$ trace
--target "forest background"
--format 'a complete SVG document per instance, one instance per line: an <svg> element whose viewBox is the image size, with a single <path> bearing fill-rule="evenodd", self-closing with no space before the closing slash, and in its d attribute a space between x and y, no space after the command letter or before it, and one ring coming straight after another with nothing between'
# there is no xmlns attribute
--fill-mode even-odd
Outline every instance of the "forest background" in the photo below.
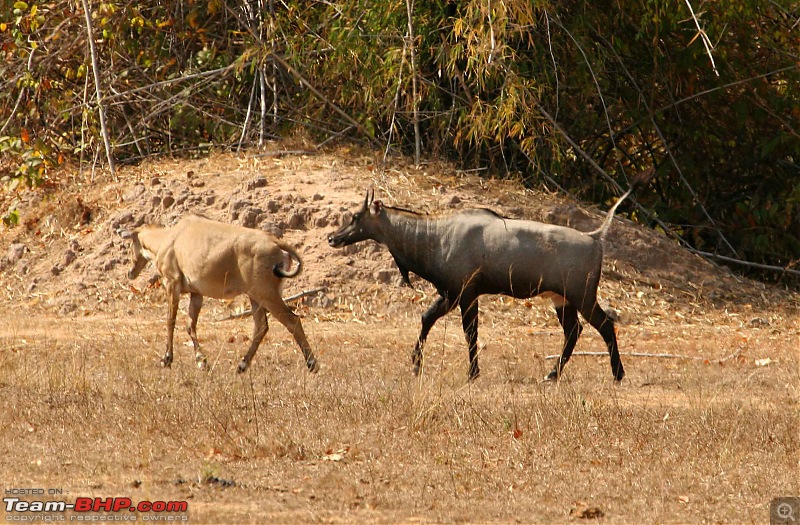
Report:
<svg viewBox="0 0 800 525"><path fill-rule="evenodd" d="M114 165L161 155L201 155L211 150L255 147L305 128L320 148L334 141L360 141L381 152L388 163L395 154L413 155L418 164L428 159L452 159L461 169L557 189L585 201L610 202L637 172L653 168L656 175L625 211L632 218L660 229L685 247L765 279L797 282L800 257L800 7L795 0L565 0L365 1L286 0L32 1L0 0L0 172L6 192L54 185L53 172L66 166L105 166L113 177ZM22 220L13 205L0 213L8 228Z"/></svg>

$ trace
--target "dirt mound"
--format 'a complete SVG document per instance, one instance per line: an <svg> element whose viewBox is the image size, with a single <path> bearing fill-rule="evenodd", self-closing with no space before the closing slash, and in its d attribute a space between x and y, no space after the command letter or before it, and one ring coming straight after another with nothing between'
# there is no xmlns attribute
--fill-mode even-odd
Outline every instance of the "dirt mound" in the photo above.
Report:
<svg viewBox="0 0 800 525"><path fill-rule="evenodd" d="M277 150L256 155L217 154L198 160L164 160L121 169L117 180L65 174L46 190L5 197L16 198L23 224L0 232L0 277L7 299L57 310L62 315L88 314L96 308L127 301L158 281L150 269L150 279L130 282L126 279L130 258L125 232L147 222L171 225L186 213L200 213L214 219L265 230L296 245L305 261L305 273L287 285L287 294L304 289L325 287L327 291L306 301L321 308L346 303L341 297L358 297L364 312L380 307L385 313L395 307L391 298L398 296L415 301L432 290L417 280L417 292L400 287L400 277L387 250L370 242L335 251L327 246L326 236L340 225L343 215L359 203L367 186L374 185L383 201L432 213L478 206L488 207L506 216L569 225L581 230L595 229L603 219L603 210L588 211L554 196L529 190L514 182L482 179L459 173L447 164L431 164L419 170L399 162L382 173L371 154L344 149L317 155L283 155ZM617 220L606 241L605 277L600 298L622 312L672 303L692 312L702 302L731 306L771 302L780 291L737 278L686 251L656 233L625 220Z"/></svg>

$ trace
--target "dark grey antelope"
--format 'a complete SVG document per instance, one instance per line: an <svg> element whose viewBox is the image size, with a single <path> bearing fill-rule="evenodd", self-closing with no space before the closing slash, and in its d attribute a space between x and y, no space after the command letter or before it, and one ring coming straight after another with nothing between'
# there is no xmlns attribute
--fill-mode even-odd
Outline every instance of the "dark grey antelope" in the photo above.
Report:
<svg viewBox="0 0 800 525"><path fill-rule="evenodd" d="M543 296L552 299L566 338L561 355L546 380L557 380L570 357L582 330L578 312L601 334L607 346L614 378L620 382L625 374L618 350L614 322L598 303L596 298L603 257L603 241L618 206L648 176L641 176L610 210L602 226L591 232L581 232L571 228L531 221L506 219L487 209L473 209L443 216L430 216L384 205L380 200L374 200L374 190L368 190L364 201L351 220L328 238L331 247L342 247L370 239L387 246L399 269L406 284L410 285L409 271L434 284L440 296L422 316L422 328L412 356L414 373L419 374L422 363L422 349L429 332L436 321L458 305L461 311L462 323L469 349L469 380L479 377L478 350L478 296L485 294L503 294L517 298Z"/></svg>

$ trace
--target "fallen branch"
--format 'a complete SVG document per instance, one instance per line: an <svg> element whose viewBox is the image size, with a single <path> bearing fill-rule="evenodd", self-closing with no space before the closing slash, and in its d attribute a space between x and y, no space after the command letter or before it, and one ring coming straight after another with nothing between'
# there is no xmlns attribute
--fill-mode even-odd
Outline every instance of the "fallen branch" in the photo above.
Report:
<svg viewBox="0 0 800 525"><path fill-rule="evenodd" d="M284 302L294 302L299 300L308 296L315 295L328 289L325 287L318 288L304 291L285 298L284 297ZM231 314L223 318L216 320L219 321L224 321L238 319L248 316L252 314L252 310L248 310L243 312Z"/></svg>
<svg viewBox="0 0 800 525"><path fill-rule="evenodd" d="M691 356L678 354L662 353L652 353L630 352L628 353L620 353L621 356L655 358L680 359L693 360L707 360L708 358L701 356ZM573 352L572 356L608 356L607 352ZM718 362L725 362L738 356L738 353L734 353L724 358L718 360ZM545 359L550 360L560 358L560 354L546 356Z"/></svg>
<svg viewBox="0 0 800 525"><path fill-rule="evenodd" d="M762 270L774 271L793 275L800 276L800 271L785 267L771 265L746 261L696 249L688 247L689 250L701 256L708 258L713 258L728 263L741 265Z"/></svg>
<svg viewBox="0 0 800 525"><path fill-rule="evenodd" d="M270 157L282 157L288 155L296 156L299 155L315 155L319 152L312 150L280 150L276 151L265 152L251 155L250 154L247 158L251 159L255 158Z"/></svg>

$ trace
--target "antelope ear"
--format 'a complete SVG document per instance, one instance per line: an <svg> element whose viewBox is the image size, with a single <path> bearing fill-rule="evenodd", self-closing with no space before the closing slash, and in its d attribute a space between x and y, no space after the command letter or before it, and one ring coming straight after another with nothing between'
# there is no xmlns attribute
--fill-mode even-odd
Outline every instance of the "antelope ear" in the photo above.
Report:
<svg viewBox="0 0 800 525"><path fill-rule="evenodd" d="M371 215L375 215L379 214L382 210L383 208L383 204L381 200L376 200L378 201L373 201L369 209L370 209L370 213Z"/></svg>

